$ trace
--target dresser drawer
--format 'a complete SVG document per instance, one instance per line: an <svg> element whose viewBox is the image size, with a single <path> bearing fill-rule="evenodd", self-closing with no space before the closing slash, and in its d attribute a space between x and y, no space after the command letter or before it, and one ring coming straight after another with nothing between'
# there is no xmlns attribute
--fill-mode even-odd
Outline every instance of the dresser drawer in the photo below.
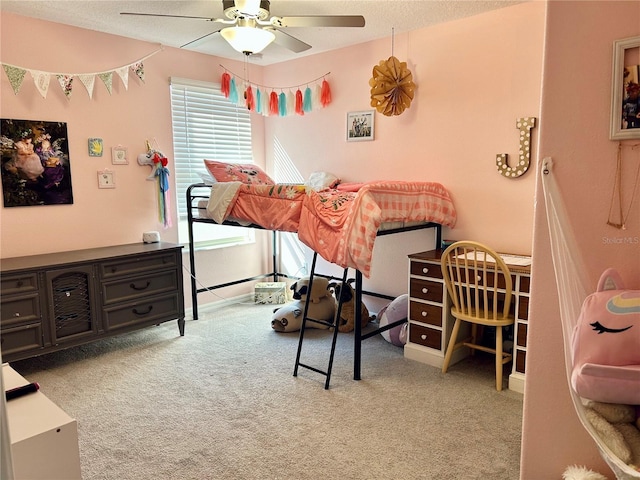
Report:
<svg viewBox="0 0 640 480"><path fill-rule="evenodd" d="M40 322L39 294L36 293L22 295L2 296L2 301L0 305L0 324L3 329L17 325L32 322Z"/></svg>
<svg viewBox="0 0 640 480"><path fill-rule="evenodd" d="M143 255L132 257L126 257L116 260L103 262L100 264L101 276L105 279L123 275L130 275L162 269L169 267L176 267L178 264L177 254L174 252L164 252L161 254L147 255Z"/></svg>
<svg viewBox="0 0 640 480"><path fill-rule="evenodd" d="M409 342L412 343L421 345L441 351L442 331L418 325L411 323L409 326Z"/></svg>
<svg viewBox="0 0 640 480"><path fill-rule="evenodd" d="M38 289L37 274L35 273L26 273L22 275L2 276L0 279L0 292L2 296L16 293L20 293L34 291Z"/></svg>
<svg viewBox="0 0 640 480"><path fill-rule="evenodd" d="M19 356L23 352L30 352L27 356L33 356L33 350L39 349L43 347L43 335L41 323L33 323L5 329L3 328L0 335L0 348L2 349L3 361L7 361L25 357L25 355Z"/></svg>
<svg viewBox="0 0 640 480"><path fill-rule="evenodd" d="M102 286L103 292L103 303L107 305L119 302L132 300L139 298L164 292L174 292L180 288L178 284L178 276L176 270L168 270L163 272L151 272L147 275L126 278L109 282L104 282Z"/></svg>
<svg viewBox="0 0 640 480"><path fill-rule="evenodd" d="M179 293L173 293L175 294L158 296L114 307L105 307L103 314L104 326L106 330L111 331L139 324L149 324L155 321L165 321L172 318L177 319L181 314L181 306Z"/></svg>
<svg viewBox="0 0 640 480"><path fill-rule="evenodd" d="M429 324L441 327L442 325L442 307L436 305L418 302L410 300L409 305L409 320Z"/></svg>
<svg viewBox="0 0 640 480"><path fill-rule="evenodd" d="M410 267L411 275L424 276L441 279L443 278L441 268L439 264L426 263L422 262L412 261Z"/></svg>
<svg viewBox="0 0 640 480"><path fill-rule="evenodd" d="M410 278L410 297L441 303L443 300L443 284L441 283L425 280L414 278Z"/></svg>

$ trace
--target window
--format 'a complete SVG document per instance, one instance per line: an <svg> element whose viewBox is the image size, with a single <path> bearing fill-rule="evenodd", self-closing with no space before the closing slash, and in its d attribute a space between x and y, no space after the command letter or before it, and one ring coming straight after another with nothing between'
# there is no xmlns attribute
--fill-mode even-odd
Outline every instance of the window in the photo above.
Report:
<svg viewBox="0 0 640 480"><path fill-rule="evenodd" d="M188 243L186 190L189 185L200 182L206 173L203 160L208 159L237 163L252 163L251 126L250 114L248 110L233 104L220 93L220 87L216 84L176 78L171 78L171 99L177 212L179 223L178 230L180 243ZM253 241L254 237L253 229L223 226L213 228L207 225L197 224L193 228L197 247L208 247L225 246Z"/></svg>

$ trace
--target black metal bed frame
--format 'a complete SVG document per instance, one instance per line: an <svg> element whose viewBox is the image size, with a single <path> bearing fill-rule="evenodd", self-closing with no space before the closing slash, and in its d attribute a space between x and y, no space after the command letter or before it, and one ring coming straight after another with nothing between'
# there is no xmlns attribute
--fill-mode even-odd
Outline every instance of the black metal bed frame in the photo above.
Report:
<svg viewBox="0 0 640 480"><path fill-rule="evenodd" d="M196 280L195 245L193 231L193 223L200 223L221 225L213 220L194 215L194 210L198 210L197 201L208 199L208 195L192 193L195 189L210 188L210 184L196 183L188 187L186 192L189 246L190 273L193 319L198 320L198 295L205 292L270 277L276 282L281 278L295 278L278 271L277 244L277 237L278 231L272 231L272 268L271 272L205 287L198 288ZM361 380L361 361L362 341L406 322L406 320L396 321L363 334L361 323L361 310L356 307L355 312L354 341L354 380ZM306 320L322 323L307 317L308 302L305 308L294 372L297 377L298 367L303 367L326 376L325 389L329 388L330 379L337 332L337 325L333 325L334 332L329 364L326 371L300 362L300 358ZM442 225L432 222L382 230L378 231L377 236L383 236L424 229L435 229L436 248L441 245L442 237ZM362 290L362 273L357 269L353 269L355 273L355 297L356 305L360 305L363 295L391 300L396 297L378 293ZM314 252L312 267L310 274L311 283L315 275L330 279L346 281L349 269L345 267L343 279L315 272L316 259L318 254ZM256 224L244 225L235 222L227 221L222 224L226 225L267 230ZM341 301L338 305L338 318L342 306Z"/></svg>

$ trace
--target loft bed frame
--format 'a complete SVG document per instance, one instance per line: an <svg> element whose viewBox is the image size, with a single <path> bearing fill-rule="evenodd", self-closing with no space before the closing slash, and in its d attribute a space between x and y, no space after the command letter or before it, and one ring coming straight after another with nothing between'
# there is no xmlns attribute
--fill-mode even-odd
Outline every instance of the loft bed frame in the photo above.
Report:
<svg viewBox="0 0 640 480"><path fill-rule="evenodd" d="M222 225L213 220L205 217L200 217L198 203L209 198L208 194L200 193L204 189L208 189L212 187L204 183L197 183L189 186L186 191L187 212L189 243L189 256L193 320L199 319L198 306L198 295L210 291L231 286L272 277L275 282L283 278L295 278L287 274L278 271L278 256L277 239L278 231L272 229L272 260L270 272L204 287L198 287L196 279L195 243L193 225L197 223L217 225ZM354 367L353 380L361 380L361 361L362 341L402 324L408 320L396 321L363 334L361 323L361 310L356 307L355 312L354 343ZM436 248L442 243L442 225L434 222L424 223L379 230L376 236L383 236L425 229L434 229ZM294 373L295 377L299 366L306 368L326 376L325 389L329 387L336 333L334 337L329 365L326 371L299 362L304 332L304 322L300 334L300 340ZM355 274L355 283L354 287L356 306L361 303L363 295L390 300L396 298L389 295L363 290L362 285L363 275L359 270L354 268ZM320 276L331 280L346 281L349 268L344 268L344 277L340 278L315 272L316 259L318 254L314 252L310 276ZM224 221L224 225L267 230L261 226L254 224L246 225L231 221ZM306 307L303 322L307 320Z"/></svg>

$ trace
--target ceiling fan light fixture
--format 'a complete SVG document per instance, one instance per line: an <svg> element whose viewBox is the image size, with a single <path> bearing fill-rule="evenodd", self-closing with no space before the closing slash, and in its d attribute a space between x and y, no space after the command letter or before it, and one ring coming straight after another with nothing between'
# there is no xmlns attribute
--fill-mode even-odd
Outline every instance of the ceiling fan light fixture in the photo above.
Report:
<svg viewBox="0 0 640 480"><path fill-rule="evenodd" d="M236 26L222 29L220 33L225 40L237 51L241 53L249 53L254 54L260 52L276 39L273 32L259 28Z"/></svg>

